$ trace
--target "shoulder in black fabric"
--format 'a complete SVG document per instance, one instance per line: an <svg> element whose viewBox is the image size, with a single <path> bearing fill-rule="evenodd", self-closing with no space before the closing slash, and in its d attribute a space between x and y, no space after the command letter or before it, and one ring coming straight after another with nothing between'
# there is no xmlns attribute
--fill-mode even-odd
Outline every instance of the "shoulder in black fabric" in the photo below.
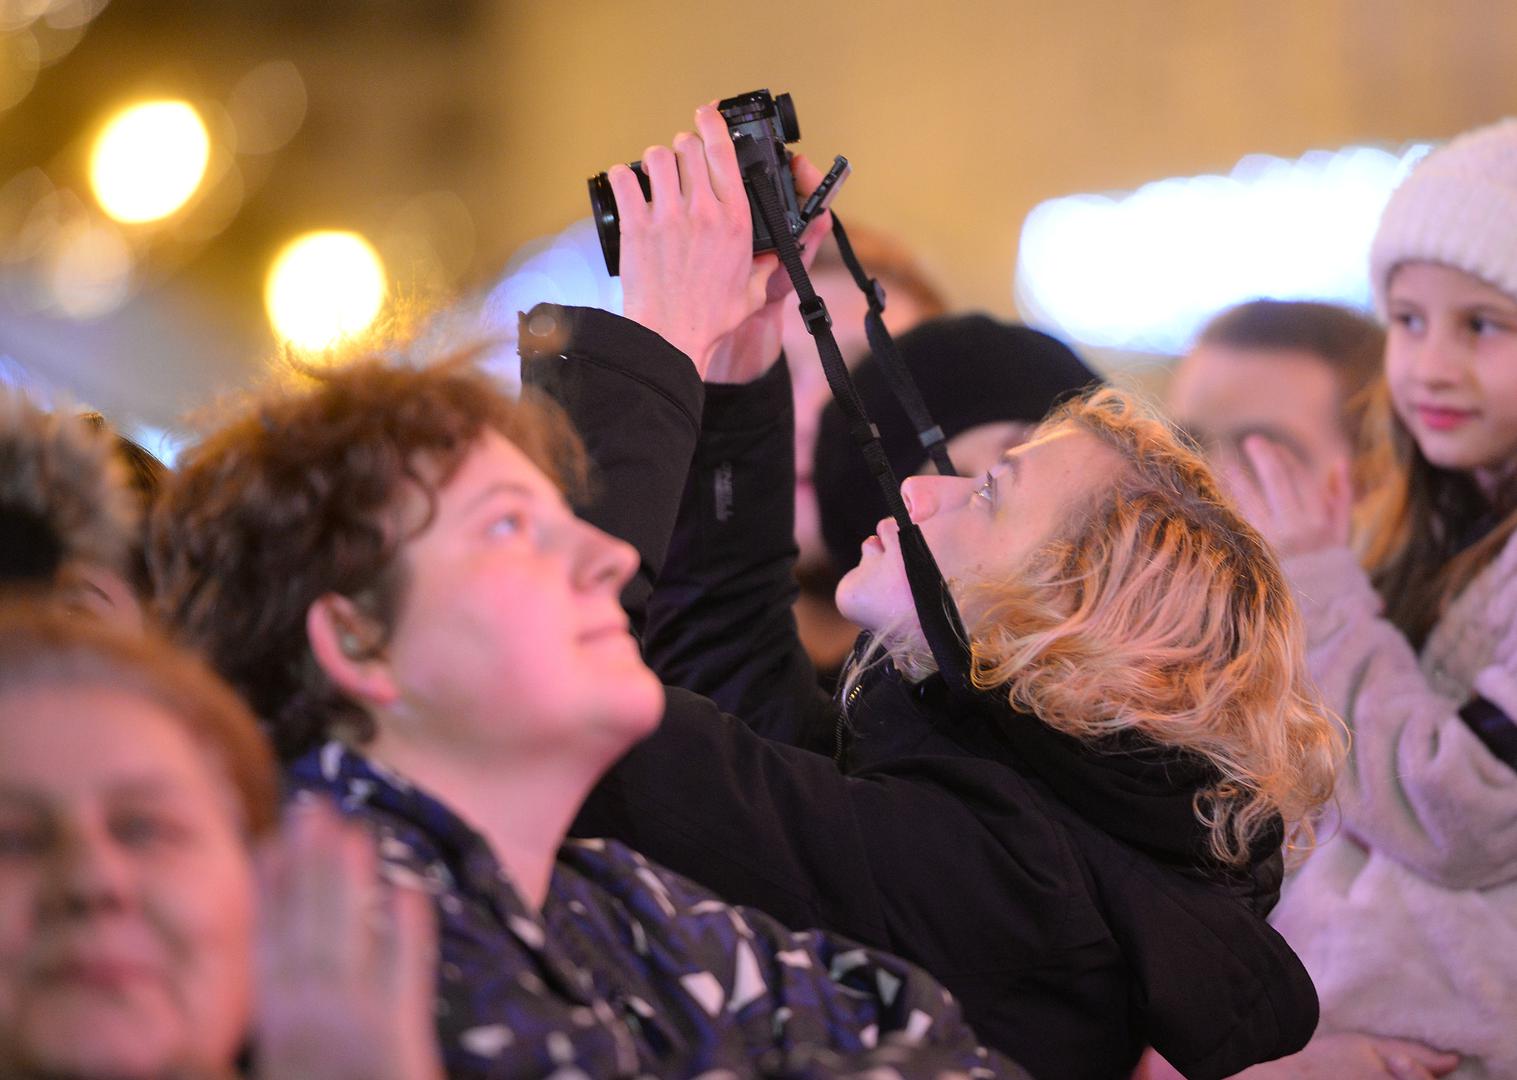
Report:
<svg viewBox="0 0 1517 1080"><path fill-rule="evenodd" d="M1215 769L1205 760L1129 733L1094 745L1056 731L1035 717L982 694L971 706L951 695L937 676L910 685L887 663L866 677L852 713L847 762L853 767L878 763L898 754L943 753L951 744L970 754L1002 762L1039 778L1053 794L1097 827L1161 862L1241 884L1244 897L1256 892L1269 895L1266 911L1278 889L1279 851L1284 835L1278 824L1258 840L1249 867L1240 874L1228 873L1210 856L1208 830L1195 814L1195 797L1219 779Z"/></svg>

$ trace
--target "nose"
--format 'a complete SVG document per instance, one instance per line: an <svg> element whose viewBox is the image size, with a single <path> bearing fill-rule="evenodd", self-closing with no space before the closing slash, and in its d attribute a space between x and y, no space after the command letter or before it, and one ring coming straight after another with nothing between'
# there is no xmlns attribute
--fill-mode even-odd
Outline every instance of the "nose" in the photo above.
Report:
<svg viewBox="0 0 1517 1080"><path fill-rule="evenodd" d="M933 516L942 506L944 497L950 489L960 488L967 482L959 478L930 475L920 475L907 478L901 485L901 494L911 520L919 523Z"/></svg>
<svg viewBox="0 0 1517 1080"><path fill-rule="evenodd" d="M59 835L50 860L45 906L54 913L77 917L98 912L120 910L129 905L134 877L130 858L103 825L74 825Z"/></svg>
<svg viewBox="0 0 1517 1080"><path fill-rule="evenodd" d="M617 593L630 580L639 563L638 554L632 546L584 522L575 522L580 535L575 570L576 585L584 590L607 589Z"/></svg>
<svg viewBox="0 0 1517 1080"><path fill-rule="evenodd" d="M1444 386L1458 384L1466 373L1469 363L1468 346L1458 333L1453 332L1442 323L1434 323L1429 332L1414 345L1413 372L1418 380L1428 386Z"/></svg>

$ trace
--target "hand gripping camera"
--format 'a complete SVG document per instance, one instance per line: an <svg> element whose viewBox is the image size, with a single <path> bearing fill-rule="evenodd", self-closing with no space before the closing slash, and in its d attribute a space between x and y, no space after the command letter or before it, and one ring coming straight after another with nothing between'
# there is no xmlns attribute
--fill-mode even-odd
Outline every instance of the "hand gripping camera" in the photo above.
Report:
<svg viewBox="0 0 1517 1080"><path fill-rule="evenodd" d="M752 166L759 164L773 185L792 236L798 237L809 221L827 208L840 182L849 174L849 164L840 155L816 192L801 207L794 185L786 143L798 142L800 134L794 106L788 92L773 98L765 88L720 101L717 107L724 118L735 145L739 166L743 173L753 221L753 250L755 254L775 250L776 245L756 203L750 179ZM598 173L588 181L590 204L608 271L613 277L619 274L620 242L619 214L606 172ZM645 199L651 200L650 183L640 161L629 164L637 177Z"/></svg>

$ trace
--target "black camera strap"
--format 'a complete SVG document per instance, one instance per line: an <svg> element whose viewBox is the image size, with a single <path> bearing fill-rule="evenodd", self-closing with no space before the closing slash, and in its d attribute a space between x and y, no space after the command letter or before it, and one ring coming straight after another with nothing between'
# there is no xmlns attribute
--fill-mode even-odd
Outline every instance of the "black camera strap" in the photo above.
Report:
<svg viewBox="0 0 1517 1080"><path fill-rule="evenodd" d="M891 517L897 522L904 566L923 633L943 680L956 699L972 699L974 694L969 671L968 637L959 612L919 527L911 520L874 423L869 420L831 330L831 320L823 300L815 292L783 214L769 170L761 162L745 170L748 190L753 194L776 247L776 251L796 291L803 320L816 343L825 376L852 435L878 485ZM907 410L919 430L935 428L913 383L914 410ZM945 452L940 468L948 475L954 474ZM877 317L877 332L888 341L888 333ZM882 291L874 302L883 310ZM899 370L910 379L902 363ZM840 231L834 215L834 230Z"/></svg>
<svg viewBox="0 0 1517 1080"><path fill-rule="evenodd" d="M841 220L834 214L832 231L844 263L868 304L864 325L871 351L893 395L916 430L919 441L941 475L950 476L959 475L949 455L943 430L934 421L913 378L883 321L886 296L883 285L876 279L868 276L854 252Z"/></svg>

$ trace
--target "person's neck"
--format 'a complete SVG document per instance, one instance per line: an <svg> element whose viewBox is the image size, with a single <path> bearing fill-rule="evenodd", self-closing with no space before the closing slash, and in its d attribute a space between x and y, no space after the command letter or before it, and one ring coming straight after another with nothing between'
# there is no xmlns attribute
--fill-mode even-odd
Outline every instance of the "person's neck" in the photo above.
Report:
<svg viewBox="0 0 1517 1080"><path fill-rule="evenodd" d="M513 759L479 752L478 746L436 745L406 739L382 728L380 734L361 750L367 757L405 777L439 800L485 839L496 858L502 863L527 906L538 912L546 899L559 847L601 770L584 764L556 759Z"/></svg>

